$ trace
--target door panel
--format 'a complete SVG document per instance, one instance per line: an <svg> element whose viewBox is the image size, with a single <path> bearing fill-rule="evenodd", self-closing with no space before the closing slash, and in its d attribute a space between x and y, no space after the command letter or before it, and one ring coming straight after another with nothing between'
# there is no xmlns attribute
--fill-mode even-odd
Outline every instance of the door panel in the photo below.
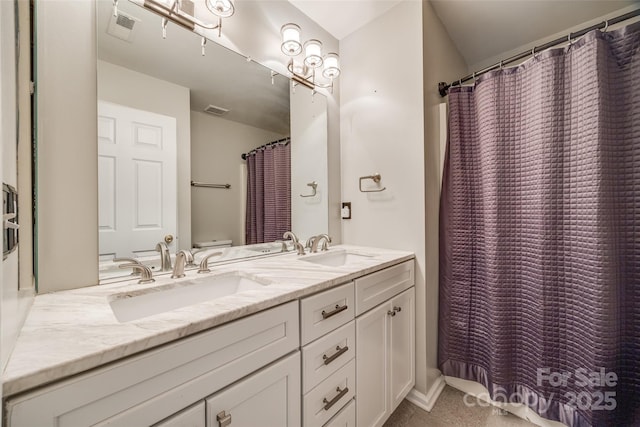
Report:
<svg viewBox="0 0 640 427"><path fill-rule="evenodd" d="M415 288L412 288L392 299L392 310L395 310L395 315L391 317L390 325L390 374L391 412L397 407L414 385L415 381Z"/></svg>
<svg viewBox="0 0 640 427"><path fill-rule="evenodd" d="M388 365L388 316L387 312L391 304L385 303L356 319L356 344L358 349L356 353L357 413L356 421L359 427L376 427L382 425L390 413L389 402L387 391Z"/></svg>
<svg viewBox="0 0 640 427"><path fill-rule="evenodd" d="M216 394L206 400L207 427L217 427L221 424L218 420L220 415L222 419L230 415L231 426L295 427L300 425L301 421L300 409L301 405L300 388L300 352L296 353L268 367Z"/></svg>
<svg viewBox="0 0 640 427"><path fill-rule="evenodd" d="M99 100L98 107L99 240L99 252L102 257L129 257L139 253L154 251L156 244L169 234L175 236L177 228L176 181L176 119Z"/></svg>

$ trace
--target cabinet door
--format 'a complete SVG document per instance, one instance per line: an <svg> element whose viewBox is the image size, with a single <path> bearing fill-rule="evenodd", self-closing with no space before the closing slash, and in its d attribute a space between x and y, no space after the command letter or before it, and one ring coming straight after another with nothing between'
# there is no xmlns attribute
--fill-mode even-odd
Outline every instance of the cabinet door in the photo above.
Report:
<svg viewBox="0 0 640 427"><path fill-rule="evenodd" d="M301 404L300 373L300 352L296 353L261 370L245 379L206 399L206 409L207 427L233 426L244 427L262 426L267 427L291 427L300 426L301 418L300 410Z"/></svg>
<svg viewBox="0 0 640 427"><path fill-rule="evenodd" d="M372 310L356 319L356 338L357 350L356 354L357 414L356 421L358 427L376 427L381 426L390 414L388 394L388 352L389 346L388 339L389 335L388 330L389 326L388 313L391 307L391 303L385 303Z"/></svg>
<svg viewBox="0 0 640 427"><path fill-rule="evenodd" d="M391 300L392 310L394 315L390 317L390 386L391 412L395 409L414 386L415 382L415 288L411 288Z"/></svg>
<svg viewBox="0 0 640 427"><path fill-rule="evenodd" d="M205 427L205 409L204 400L198 403L156 424L152 427Z"/></svg>

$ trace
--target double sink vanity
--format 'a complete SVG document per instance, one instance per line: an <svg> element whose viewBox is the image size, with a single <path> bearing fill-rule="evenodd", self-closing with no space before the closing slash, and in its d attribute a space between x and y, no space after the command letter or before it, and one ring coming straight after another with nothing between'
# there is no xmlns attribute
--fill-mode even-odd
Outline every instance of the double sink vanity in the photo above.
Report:
<svg viewBox="0 0 640 427"><path fill-rule="evenodd" d="M5 425L10 427L29 426L242 426L247 427L326 426L347 426L380 427L414 385L415 321L414 255L408 252L341 245L317 253L301 256L291 253L215 266L208 275L189 271L182 280L158 276L153 284L139 284L134 280L37 296L6 370L3 388Z"/></svg>

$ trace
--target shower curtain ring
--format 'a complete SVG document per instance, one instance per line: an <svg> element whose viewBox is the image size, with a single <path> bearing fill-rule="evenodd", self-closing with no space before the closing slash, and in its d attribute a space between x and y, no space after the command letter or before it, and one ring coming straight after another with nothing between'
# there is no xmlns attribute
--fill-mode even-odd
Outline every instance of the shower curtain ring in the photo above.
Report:
<svg viewBox="0 0 640 427"><path fill-rule="evenodd" d="M476 79L476 73L475 70L472 74L472 77L475 85Z"/></svg>
<svg viewBox="0 0 640 427"><path fill-rule="evenodd" d="M503 70L503 60L501 60L499 66L500 66L500 70Z"/></svg>
<svg viewBox="0 0 640 427"><path fill-rule="evenodd" d="M531 54L534 60L535 59L537 60L536 52L535 51L536 47L534 46L532 49Z"/></svg>
<svg viewBox="0 0 640 427"><path fill-rule="evenodd" d="M569 33L568 36L568 40L569 46L572 46L573 42L571 38L571 33Z"/></svg>
<svg viewBox="0 0 640 427"><path fill-rule="evenodd" d="M605 26L603 30L602 31L603 33L607 32L607 31L609 24L607 19L605 22Z"/></svg>

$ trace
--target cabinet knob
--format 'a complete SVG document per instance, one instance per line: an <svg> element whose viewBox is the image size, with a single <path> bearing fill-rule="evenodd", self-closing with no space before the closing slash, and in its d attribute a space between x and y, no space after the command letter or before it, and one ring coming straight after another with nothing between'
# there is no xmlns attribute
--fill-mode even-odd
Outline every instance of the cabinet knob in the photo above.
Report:
<svg viewBox="0 0 640 427"><path fill-rule="evenodd" d="M390 310L386 313L390 316L392 316L392 317L396 315L396 311L394 310Z"/></svg>
<svg viewBox="0 0 640 427"><path fill-rule="evenodd" d="M396 312L400 312L402 311L402 307L398 307L394 306L393 309Z"/></svg>
<svg viewBox="0 0 640 427"><path fill-rule="evenodd" d="M219 425L219 427L225 427L230 425L232 420L231 415L232 414L226 414L226 411L221 411L223 412L218 413L216 418Z"/></svg>

